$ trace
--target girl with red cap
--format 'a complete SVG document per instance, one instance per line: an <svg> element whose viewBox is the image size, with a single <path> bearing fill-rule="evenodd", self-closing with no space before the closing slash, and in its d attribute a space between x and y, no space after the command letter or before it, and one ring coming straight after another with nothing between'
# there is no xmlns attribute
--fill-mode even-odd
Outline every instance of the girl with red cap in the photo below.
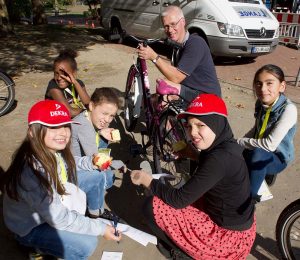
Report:
<svg viewBox="0 0 300 260"><path fill-rule="evenodd" d="M17 151L10 166L5 174L2 187L4 191L3 213L6 226L13 232L19 243L25 246L34 248L43 253L66 259L87 259L95 250L98 241L97 236L102 235L107 239L119 241L121 236L114 236L114 228L104 223L99 219L91 219L76 211L76 206L82 202L86 206L85 196L80 202L77 196L73 206L66 202L72 200L72 193L70 194L68 187L76 186L72 191L77 191L76 183L77 179L75 172L75 163L70 150L71 124L76 123L71 118L68 109L62 104L53 100L45 100L37 103L29 110L27 136Z"/></svg>
<svg viewBox="0 0 300 260"><path fill-rule="evenodd" d="M212 94L202 94L192 101L186 112L178 114L178 119L186 119L187 131L191 139L192 145L200 151L193 159L198 160L198 167L185 184L178 189L168 186L153 178L145 172L140 170L132 171L131 176L132 182L137 185L142 185L150 190L153 195L145 203L144 212L149 225L152 230L160 240L158 247L165 256L174 258L187 259L191 257L195 259L246 259L252 247L256 233L256 224L254 214L254 207L250 193L250 185L247 167L242 154L242 149L235 141L227 119L227 112L225 104L222 99Z"/></svg>

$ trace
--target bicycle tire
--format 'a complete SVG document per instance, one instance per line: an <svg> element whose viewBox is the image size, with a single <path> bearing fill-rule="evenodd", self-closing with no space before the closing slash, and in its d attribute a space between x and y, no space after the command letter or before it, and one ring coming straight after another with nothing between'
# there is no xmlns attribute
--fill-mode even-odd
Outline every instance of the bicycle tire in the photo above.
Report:
<svg viewBox="0 0 300 260"><path fill-rule="evenodd" d="M134 130L135 127L137 123L138 117L136 117L133 113L136 104L134 103L135 99L135 87L134 85L137 78L138 73L136 68L133 64L128 71L125 92L124 114L124 121L126 130L130 132L130 131Z"/></svg>
<svg viewBox="0 0 300 260"><path fill-rule="evenodd" d="M172 175L176 178L163 178L162 181L166 184L178 188L182 186L190 176L190 160L182 158L178 159L174 158L172 145L177 141L179 136L181 140L186 140L185 130L181 122L176 119L176 113L173 111L168 109L159 117L159 124L154 131L153 136L153 154L154 168L156 173L167 173ZM168 122L174 122L174 125L171 125L171 127L167 127Z"/></svg>
<svg viewBox="0 0 300 260"><path fill-rule="evenodd" d="M13 104L14 103L15 95L14 81L6 74L0 71L0 116L1 116L7 113Z"/></svg>
<svg viewBox="0 0 300 260"><path fill-rule="evenodd" d="M290 259L288 260L300 259L300 200L296 200L287 206L281 213L277 221L276 228L276 239L278 248L283 259Z"/></svg>

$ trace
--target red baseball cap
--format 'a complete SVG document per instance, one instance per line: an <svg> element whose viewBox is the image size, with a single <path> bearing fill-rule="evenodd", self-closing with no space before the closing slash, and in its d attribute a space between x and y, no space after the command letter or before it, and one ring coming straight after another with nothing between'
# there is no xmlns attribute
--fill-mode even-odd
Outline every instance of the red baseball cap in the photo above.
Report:
<svg viewBox="0 0 300 260"><path fill-rule="evenodd" d="M32 106L28 114L28 125L35 124L35 123L53 127L57 126L61 126L66 124L75 123L79 124L79 123L72 120L70 114L69 110L61 103L56 101L57 100L44 100L38 102Z"/></svg>
<svg viewBox="0 0 300 260"><path fill-rule="evenodd" d="M186 111L178 114L177 117L179 119L185 118L189 115L193 115L197 116L215 114L220 115L226 117L228 115L226 106L224 102L221 98L214 94L201 94L193 100L188 107Z"/></svg>

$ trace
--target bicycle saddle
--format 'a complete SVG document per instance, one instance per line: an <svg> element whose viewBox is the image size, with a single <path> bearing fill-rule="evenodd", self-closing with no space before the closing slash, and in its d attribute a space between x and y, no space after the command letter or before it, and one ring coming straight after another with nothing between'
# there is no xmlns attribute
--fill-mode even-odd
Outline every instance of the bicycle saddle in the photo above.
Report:
<svg viewBox="0 0 300 260"><path fill-rule="evenodd" d="M173 95L177 95L179 94L179 90L176 88L168 84L168 83L161 79L159 79L158 81L157 79L156 89L156 93L160 94L161 95L165 95L169 94Z"/></svg>

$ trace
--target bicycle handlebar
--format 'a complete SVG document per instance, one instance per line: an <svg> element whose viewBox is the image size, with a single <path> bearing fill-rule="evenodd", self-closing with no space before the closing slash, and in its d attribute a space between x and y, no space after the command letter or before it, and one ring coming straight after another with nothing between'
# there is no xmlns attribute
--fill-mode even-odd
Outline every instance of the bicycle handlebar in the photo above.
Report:
<svg viewBox="0 0 300 260"><path fill-rule="evenodd" d="M184 46L182 44L172 40L168 38L163 38L149 39L145 39L137 38L137 37L132 35L128 35L128 37L130 37L139 43L143 43L144 47L148 46L149 44L158 43L156 42L162 43L169 46L173 48L180 49Z"/></svg>

